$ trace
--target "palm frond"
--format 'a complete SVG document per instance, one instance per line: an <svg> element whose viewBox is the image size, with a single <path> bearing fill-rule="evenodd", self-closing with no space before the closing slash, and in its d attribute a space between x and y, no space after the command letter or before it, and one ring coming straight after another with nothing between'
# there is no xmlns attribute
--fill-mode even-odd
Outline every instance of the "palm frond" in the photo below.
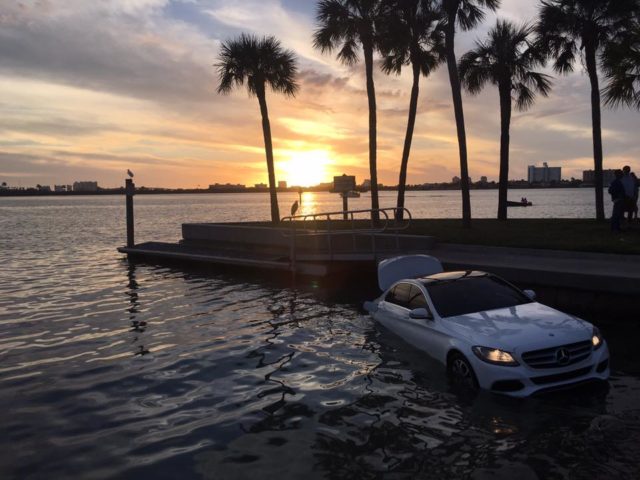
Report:
<svg viewBox="0 0 640 480"><path fill-rule="evenodd" d="M249 94L254 95L265 90L266 86L277 92L293 97L299 88L296 79L298 72L295 55L292 51L283 49L279 41L274 37L264 37L260 39L252 35L242 34L238 38L223 43L219 55L219 61L216 65L220 82L217 91L222 94L228 94L235 86L239 87L246 84Z"/></svg>
<svg viewBox="0 0 640 480"><path fill-rule="evenodd" d="M606 106L614 107L627 106L633 108L640 109L640 76L636 75L621 75L607 85L603 92Z"/></svg>
<svg viewBox="0 0 640 480"><path fill-rule="evenodd" d="M554 60L553 65L553 69L557 72L562 74L566 74L571 73L574 69L574 65L576 60L577 48L574 42L567 42L562 50L556 50L557 53Z"/></svg>
<svg viewBox="0 0 640 480"><path fill-rule="evenodd" d="M379 4L380 0L321 0L318 5L316 19L318 27L314 34L313 45L323 53L330 53L335 50L339 50L337 56L340 61L348 65L358 62L358 46L364 44L378 45L375 30L375 20L380 8Z"/></svg>
<svg viewBox="0 0 640 480"><path fill-rule="evenodd" d="M626 28L640 9L640 2L636 0L542 0L539 14L539 19L536 25L537 42L553 61L553 68L558 72L564 74L571 72L582 50L585 46L598 50L613 39Z"/></svg>
<svg viewBox="0 0 640 480"><path fill-rule="evenodd" d="M384 72L399 74L405 65L414 65L418 67L422 75L427 76L433 71L445 60L444 49L444 33L442 24L443 14L435 0L381 0L380 5L380 14L376 23L377 45L383 57L381 67Z"/></svg>
<svg viewBox="0 0 640 480"><path fill-rule="evenodd" d="M463 55L460 61L459 68L460 75L463 86L472 94L478 94L488 82L506 89L511 86L516 103L516 108L521 109L529 108L533 103L537 92L546 97L551 90L551 77L545 74L533 71L534 67L541 66L544 62L544 56L538 49L538 45L531 40L533 33L532 27L527 24L517 25L508 21L498 20L493 28L489 31L487 40L483 42L477 41L474 49Z"/></svg>
<svg viewBox="0 0 640 480"><path fill-rule="evenodd" d="M634 24L618 33L616 37L607 44L601 55L601 63L605 76L607 84L603 91L605 102L608 106L614 107L625 106L640 109L640 17Z"/></svg>
<svg viewBox="0 0 640 480"><path fill-rule="evenodd" d="M524 83L518 83L512 87L515 93L516 104L516 108L521 111L526 110L531 107L534 103L535 99L535 93Z"/></svg>
<svg viewBox="0 0 640 480"><path fill-rule="evenodd" d="M339 60L346 65L352 65L357 63L359 59L358 54L358 45L356 39L353 37L347 37L344 41L337 55L338 60Z"/></svg>
<svg viewBox="0 0 640 480"><path fill-rule="evenodd" d="M461 57L458 68L461 82L465 89L473 95L478 94L488 82L496 83L497 79L495 77L491 63L491 53L485 44L477 42L476 49L469 51Z"/></svg>
<svg viewBox="0 0 640 480"><path fill-rule="evenodd" d="M484 11L478 6L473 3L469 0L461 0L461 7L458 11L458 23L463 30L471 30L483 21L485 17Z"/></svg>
<svg viewBox="0 0 640 480"><path fill-rule="evenodd" d="M538 72L530 71L525 74L519 77L520 81L524 84L530 87L535 92L540 94L545 97L547 97L551 91L552 85L552 77L548 75Z"/></svg>

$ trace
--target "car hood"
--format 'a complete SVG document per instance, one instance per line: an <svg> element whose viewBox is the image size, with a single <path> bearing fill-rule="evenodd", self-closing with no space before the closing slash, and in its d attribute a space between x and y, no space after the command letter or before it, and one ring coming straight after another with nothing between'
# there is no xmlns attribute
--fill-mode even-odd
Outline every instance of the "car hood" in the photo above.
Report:
<svg viewBox="0 0 640 480"><path fill-rule="evenodd" d="M572 343L589 339L592 331L592 325L575 317L536 302L518 306L450 317L442 319L445 326L476 345L498 348L517 353L534 349L545 348Z"/></svg>

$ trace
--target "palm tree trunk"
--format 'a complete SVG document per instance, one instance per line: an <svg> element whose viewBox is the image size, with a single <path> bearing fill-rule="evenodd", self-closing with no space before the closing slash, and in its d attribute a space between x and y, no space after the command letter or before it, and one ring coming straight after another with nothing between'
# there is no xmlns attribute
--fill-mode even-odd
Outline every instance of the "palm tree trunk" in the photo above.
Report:
<svg viewBox="0 0 640 480"><path fill-rule="evenodd" d="M269 183L269 187L271 210L271 219L272 223L277 224L280 220L276 186L273 152L270 124L266 100L266 95L264 90L256 92L259 101L262 118L262 123L265 147L267 166Z"/></svg>
<svg viewBox="0 0 640 480"><path fill-rule="evenodd" d="M498 213L498 220L507 221L507 207L508 185L509 161L510 125L512 104L510 82L501 82L499 89L500 102L501 122L500 159L499 186Z"/></svg>
<svg viewBox="0 0 640 480"><path fill-rule="evenodd" d="M596 220L604 221L605 217L604 209L603 188L603 155L601 131L601 115L600 94L596 60L596 49L592 42L586 42L585 49L586 64L591 86L592 127L593 133L594 176L595 190Z"/></svg>
<svg viewBox="0 0 640 480"><path fill-rule="evenodd" d="M401 164L399 179L396 219L401 220L403 219L407 172L408 163L417 112L417 107L419 91L420 67L418 63L412 63L413 73L413 83L411 93L407 126Z"/></svg>
<svg viewBox="0 0 640 480"><path fill-rule="evenodd" d="M374 212L372 212L372 220L374 224L379 224L379 204L378 193L377 170L377 123L376 106L375 89L373 77L373 45L369 42L363 42L366 76L366 84L368 100L369 114L369 156L371 191L371 207Z"/></svg>
<svg viewBox="0 0 640 480"><path fill-rule="evenodd" d="M452 93L459 148L461 179L462 205L462 210L463 226L468 229L471 224L471 215L467 153L466 137L461 88L455 52L455 28L456 14L451 12L448 16L448 21L445 34L445 43L447 63Z"/></svg>

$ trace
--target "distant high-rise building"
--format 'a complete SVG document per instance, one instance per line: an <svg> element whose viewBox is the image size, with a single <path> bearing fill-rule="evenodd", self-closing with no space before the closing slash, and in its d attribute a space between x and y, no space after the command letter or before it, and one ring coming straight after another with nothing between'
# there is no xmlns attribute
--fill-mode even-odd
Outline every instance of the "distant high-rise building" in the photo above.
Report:
<svg viewBox="0 0 640 480"><path fill-rule="evenodd" d="M287 187L287 182L285 181L278 181L278 188L281 189L286 189Z"/></svg>
<svg viewBox="0 0 640 480"><path fill-rule="evenodd" d="M76 181L73 185L73 191L78 192L98 192L98 181Z"/></svg>
<svg viewBox="0 0 640 480"><path fill-rule="evenodd" d="M263 183L258 183L253 186L258 189L263 189L268 187L267 184Z"/></svg>
<svg viewBox="0 0 640 480"><path fill-rule="evenodd" d="M461 180L460 177L456 176L455 175L452 179L451 183L455 184L459 184Z"/></svg>
<svg viewBox="0 0 640 480"><path fill-rule="evenodd" d="M615 178L615 169L608 169L603 171L603 185L607 186L611 184ZM583 183L590 185L595 185L595 174L594 170L584 170L583 173Z"/></svg>
<svg viewBox="0 0 640 480"><path fill-rule="evenodd" d="M549 167L547 163L543 162L543 167L537 167L533 165L528 167L528 183L532 184L535 183L542 183L561 182L561 167Z"/></svg>
<svg viewBox="0 0 640 480"><path fill-rule="evenodd" d="M67 190L67 186L65 185L54 185L54 191L57 192L66 192Z"/></svg>
<svg viewBox="0 0 640 480"><path fill-rule="evenodd" d="M487 182L488 184L488 178L485 176L481 176L480 183L486 184Z"/></svg>

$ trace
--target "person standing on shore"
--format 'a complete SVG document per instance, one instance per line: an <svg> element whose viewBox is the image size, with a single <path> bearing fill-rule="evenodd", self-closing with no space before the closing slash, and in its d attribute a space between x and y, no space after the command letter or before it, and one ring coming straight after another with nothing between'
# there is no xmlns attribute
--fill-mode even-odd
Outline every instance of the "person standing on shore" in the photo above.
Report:
<svg viewBox="0 0 640 480"><path fill-rule="evenodd" d="M640 183L637 177L634 172L631 172L630 175L634 182L634 190L632 210L629 215L629 220L630 222L633 218L638 219L638 201L639 195Z"/></svg>
<svg viewBox="0 0 640 480"><path fill-rule="evenodd" d="M621 232L620 221L624 214L625 208L625 189L622 182L623 175L623 171L619 169L615 171L615 178L609 187L608 192L611 196L613 204L613 209L611 219L611 232Z"/></svg>
<svg viewBox="0 0 640 480"><path fill-rule="evenodd" d="M627 165L623 167L623 176L621 180L624 190L625 199L624 200L624 210L622 215L624 219L624 213L627 213L628 222L631 223L634 213L637 208L637 180L634 174L632 177L630 166Z"/></svg>

